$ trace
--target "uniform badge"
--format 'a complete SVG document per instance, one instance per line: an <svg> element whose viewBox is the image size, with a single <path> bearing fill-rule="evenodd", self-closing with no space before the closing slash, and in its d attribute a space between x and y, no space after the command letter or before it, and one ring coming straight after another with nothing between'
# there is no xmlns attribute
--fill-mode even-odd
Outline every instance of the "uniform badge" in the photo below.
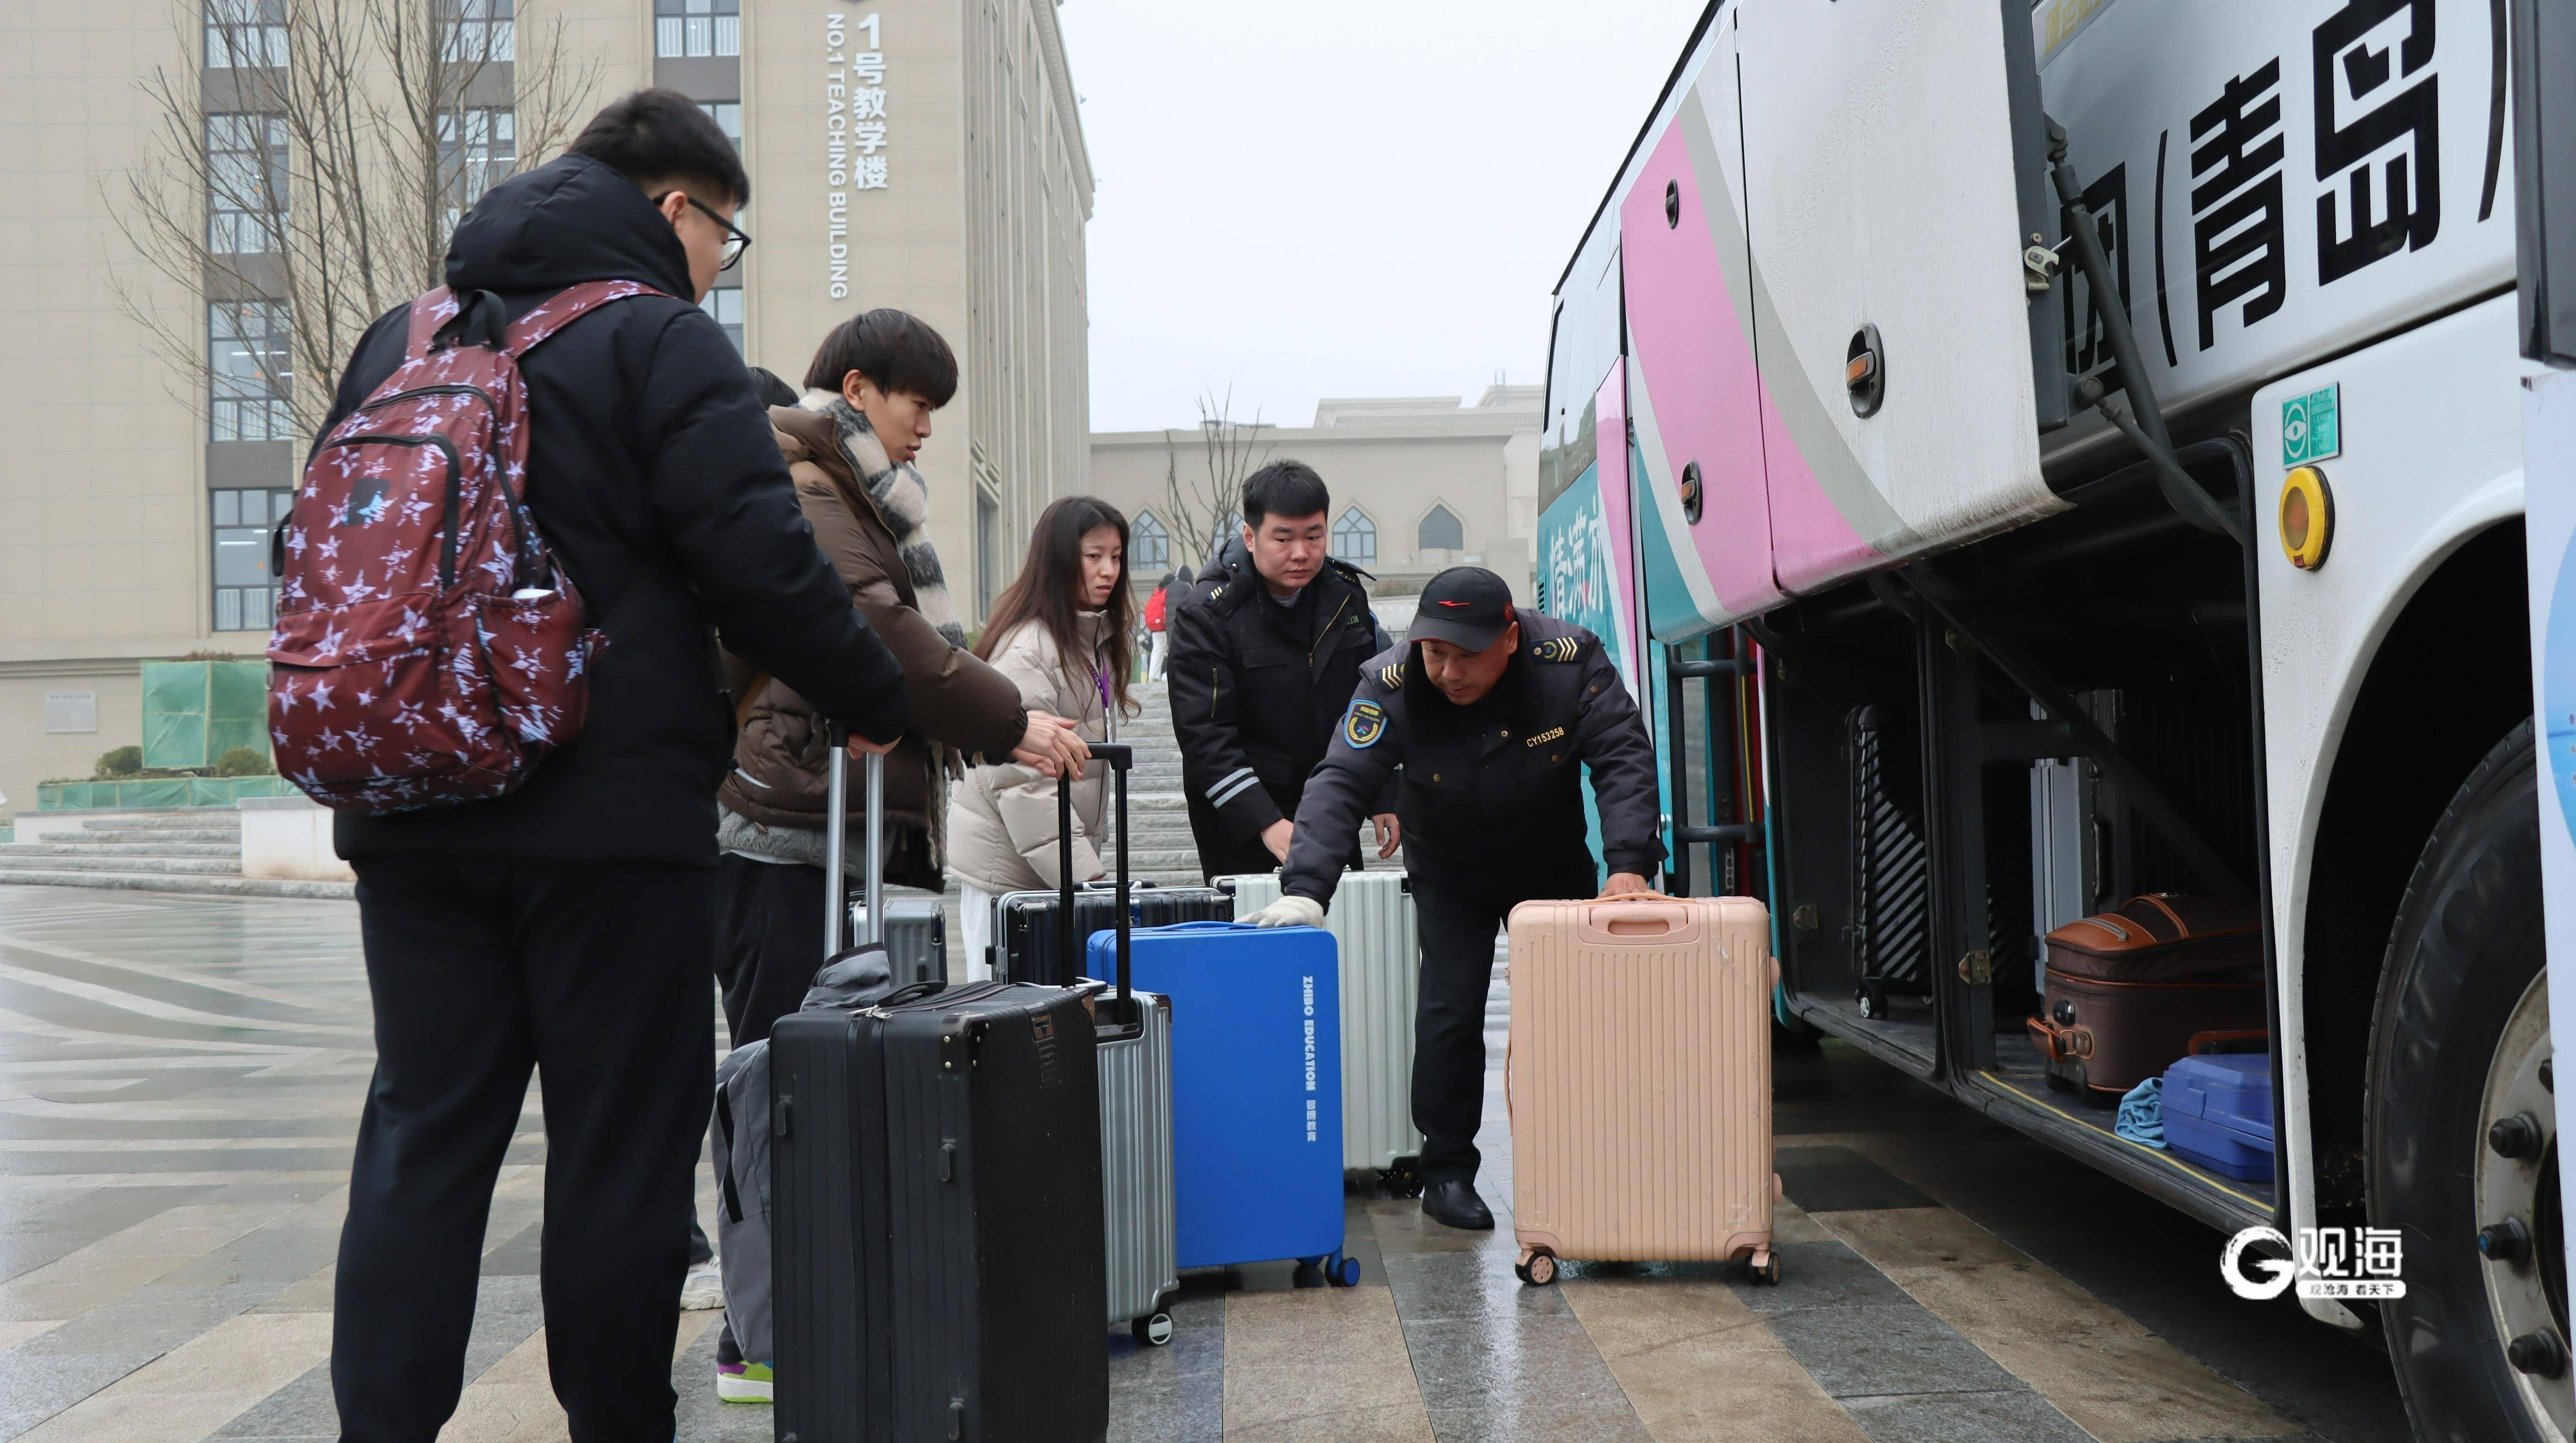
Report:
<svg viewBox="0 0 2576 1443"><path fill-rule="evenodd" d="M1403 682L1404 663L1398 662L1381 668L1379 674L1382 685L1391 690L1400 688Z"/></svg>
<svg viewBox="0 0 2576 1443"><path fill-rule="evenodd" d="M1541 640L1532 651L1537 660L1549 662L1570 662L1579 659L1581 652L1581 640L1570 635Z"/></svg>
<svg viewBox="0 0 2576 1443"><path fill-rule="evenodd" d="M1354 700L1346 714L1343 730L1344 740L1354 749L1363 749L1373 745L1382 738L1387 724L1387 715L1383 707L1377 703L1365 700Z"/></svg>

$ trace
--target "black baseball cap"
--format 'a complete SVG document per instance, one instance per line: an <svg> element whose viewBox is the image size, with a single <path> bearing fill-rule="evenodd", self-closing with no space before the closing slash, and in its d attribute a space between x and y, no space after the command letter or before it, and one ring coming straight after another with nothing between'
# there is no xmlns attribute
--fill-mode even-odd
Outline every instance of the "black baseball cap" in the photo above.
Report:
<svg viewBox="0 0 2576 1443"><path fill-rule="evenodd" d="M1498 575L1481 567L1458 566L1440 572L1424 586L1407 640L1437 639L1478 653L1493 645L1512 618L1512 599L1507 583Z"/></svg>

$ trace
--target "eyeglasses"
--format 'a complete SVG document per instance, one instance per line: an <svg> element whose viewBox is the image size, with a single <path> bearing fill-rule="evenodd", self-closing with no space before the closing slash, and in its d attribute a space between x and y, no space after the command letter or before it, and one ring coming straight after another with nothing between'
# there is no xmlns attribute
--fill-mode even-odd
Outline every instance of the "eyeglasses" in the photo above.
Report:
<svg viewBox="0 0 2576 1443"><path fill-rule="evenodd" d="M752 237L698 198L683 191L667 191L650 199L657 207L672 193L680 194L688 204L703 212L728 232L721 255L719 271L732 270L752 242Z"/></svg>

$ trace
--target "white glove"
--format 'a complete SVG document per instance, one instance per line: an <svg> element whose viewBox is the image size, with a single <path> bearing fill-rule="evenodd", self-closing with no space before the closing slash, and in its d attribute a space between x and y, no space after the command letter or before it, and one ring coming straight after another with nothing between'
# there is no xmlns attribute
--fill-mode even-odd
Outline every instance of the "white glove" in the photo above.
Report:
<svg viewBox="0 0 2576 1443"><path fill-rule="evenodd" d="M1322 927L1325 917L1325 907L1311 898L1285 893L1278 900L1238 920L1242 922L1266 928L1286 926Z"/></svg>

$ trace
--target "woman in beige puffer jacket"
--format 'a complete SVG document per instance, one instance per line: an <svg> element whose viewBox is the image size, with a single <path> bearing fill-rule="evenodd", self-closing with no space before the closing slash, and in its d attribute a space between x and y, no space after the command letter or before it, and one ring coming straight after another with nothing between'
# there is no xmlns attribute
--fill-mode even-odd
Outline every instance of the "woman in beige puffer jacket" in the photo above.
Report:
<svg viewBox="0 0 2576 1443"><path fill-rule="evenodd" d="M975 652L1018 686L1024 707L1068 719L1086 742L1112 740L1117 720L1138 710L1126 691L1131 659L1131 608L1124 558L1127 524L1121 512L1093 497L1056 500L1038 519L1020 575L996 602ZM961 940L969 978L990 977L994 902L1006 892L1057 888L1060 881L1057 781L1029 766L1013 763L970 767L965 782L951 790L946 832L948 872L960 882ZM1073 786L1072 869L1077 882L1101 877L1107 767L1094 762Z"/></svg>

